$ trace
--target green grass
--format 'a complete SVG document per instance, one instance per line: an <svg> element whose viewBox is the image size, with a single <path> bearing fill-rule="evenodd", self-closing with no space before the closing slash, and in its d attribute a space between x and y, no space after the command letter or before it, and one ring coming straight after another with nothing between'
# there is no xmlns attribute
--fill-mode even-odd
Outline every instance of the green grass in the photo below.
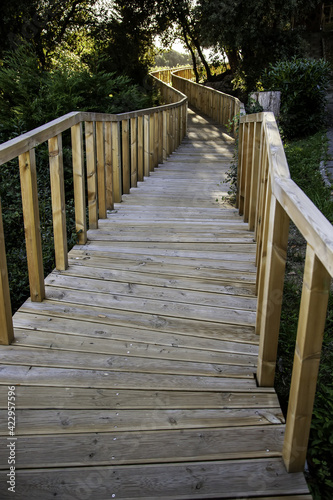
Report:
<svg viewBox="0 0 333 500"><path fill-rule="evenodd" d="M309 468L307 476L309 486L315 500L332 500L333 496L333 381L332 377L333 369L333 295L331 292L329 302L320 366L307 460ZM275 386L284 412L287 407L297 328L298 316L301 295L302 279L306 242L292 224L290 233L284 291ZM324 185L319 169L320 160L327 155L327 142L326 133L320 132L305 139L292 141L285 144L285 149L292 178L322 212L329 221L333 223L333 202L330 188Z"/></svg>
<svg viewBox="0 0 333 500"><path fill-rule="evenodd" d="M322 158L327 160L327 138L325 133L321 131L305 139L286 142L285 146L285 150L292 178L307 195L331 223L333 223L333 199L331 196L331 189L324 184L319 169L319 165Z"/></svg>

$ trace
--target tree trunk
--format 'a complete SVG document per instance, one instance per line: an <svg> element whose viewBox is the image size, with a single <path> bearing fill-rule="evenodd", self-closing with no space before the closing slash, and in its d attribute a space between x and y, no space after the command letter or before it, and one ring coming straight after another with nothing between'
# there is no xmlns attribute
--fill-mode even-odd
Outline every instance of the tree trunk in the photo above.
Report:
<svg viewBox="0 0 333 500"><path fill-rule="evenodd" d="M206 60L202 52L200 44L198 41L198 40L191 36L192 41L198 52L199 58L200 56L201 61L205 68L207 76L207 80L210 81L212 76L209 65Z"/></svg>
<svg viewBox="0 0 333 500"><path fill-rule="evenodd" d="M237 50L233 49L225 49L225 51L227 55L230 67L232 74L234 74L237 72L239 65L239 59L238 55Z"/></svg>
<svg viewBox="0 0 333 500"><path fill-rule="evenodd" d="M184 27L183 28L183 34L185 43L191 54L193 66L194 74L195 72L196 83L199 83L199 72L198 74L196 59L195 54L188 39L186 31Z"/></svg>

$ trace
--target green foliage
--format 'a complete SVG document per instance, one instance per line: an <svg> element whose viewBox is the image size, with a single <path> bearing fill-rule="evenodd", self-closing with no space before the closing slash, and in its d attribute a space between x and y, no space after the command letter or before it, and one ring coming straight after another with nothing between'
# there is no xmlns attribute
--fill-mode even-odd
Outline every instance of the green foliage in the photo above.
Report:
<svg viewBox="0 0 333 500"><path fill-rule="evenodd" d="M281 90L280 124L286 137L291 138L297 137L301 135L305 136L313 133L322 128L325 123L326 90L329 83L330 73L330 67L328 63L323 60L301 59L294 58L291 60L282 60L270 66L264 72L261 78L261 82L265 90Z"/></svg>
<svg viewBox="0 0 333 500"><path fill-rule="evenodd" d="M245 2L241 0L228 1L224 0L200 0L199 4L201 13L201 36L206 46L214 46L221 52L227 54L232 73L238 82L243 81L247 92L255 90L258 79L264 69L268 64L283 58L290 58L294 55L303 54L303 44L300 29L293 29L291 23L292 17L299 26L302 20L307 17L317 2L310 0L287 0L283 2L279 0L252 0Z"/></svg>
<svg viewBox="0 0 333 500"><path fill-rule="evenodd" d="M72 111L98 111L108 113L124 112L151 106L152 102L151 88L147 90L132 83L129 77L101 71L93 74L86 69L82 69L74 71L69 67L64 66L50 71L43 71L40 66L39 60L28 45L21 45L17 51L7 53L0 71L0 134L3 133L2 141L15 131L19 134L49 121L57 117Z"/></svg>
<svg viewBox="0 0 333 500"><path fill-rule="evenodd" d="M259 102L254 99L250 97L249 96L247 104L245 104L246 115L247 114L258 113L263 111L263 107L261 106Z"/></svg>
<svg viewBox="0 0 333 500"><path fill-rule="evenodd" d="M97 0L40 0L2 0L0 15L0 32L1 40L0 57L3 57L4 51L15 50L23 43L30 43L33 47L43 68L50 68L52 58L62 43L69 45L73 50L77 50L77 38L81 38L83 33L87 34L90 28L97 24L102 12L98 5Z"/></svg>
<svg viewBox="0 0 333 500"><path fill-rule="evenodd" d="M288 163L292 178L307 195L331 223L333 223L333 200L331 196L331 189L325 185L318 167L322 159L325 159L327 148L327 137L324 132L320 131L306 139L302 139L291 142L286 142L285 149Z"/></svg>
<svg viewBox="0 0 333 500"><path fill-rule="evenodd" d="M155 56L155 65L158 67L170 67L170 68L178 66L185 66L191 64L191 59L189 55L180 53L174 50L170 50L162 53Z"/></svg>

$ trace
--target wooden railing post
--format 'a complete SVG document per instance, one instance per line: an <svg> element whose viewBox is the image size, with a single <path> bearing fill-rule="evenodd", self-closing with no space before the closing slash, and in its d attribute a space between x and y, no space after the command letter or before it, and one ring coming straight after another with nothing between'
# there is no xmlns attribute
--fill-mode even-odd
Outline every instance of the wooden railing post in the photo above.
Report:
<svg viewBox="0 0 333 500"><path fill-rule="evenodd" d="M138 152L137 135L138 119L136 118L131 118L130 122L131 132L131 183L131 187L135 187L137 186L138 174Z"/></svg>
<svg viewBox="0 0 333 500"><path fill-rule="evenodd" d="M159 133L158 138L158 164L164 163L163 162L163 112L158 112L158 129Z"/></svg>
<svg viewBox="0 0 333 500"><path fill-rule="evenodd" d="M265 210L265 206L270 207L266 202L267 188L269 165L269 160L267 152L266 145L265 141L263 141L262 154L260 164L258 179L258 188L259 194L257 202L257 217L255 229L255 238L257 243L256 248L256 255L257 277L259 276L261 263L262 249L263 232L264 228Z"/></svg>
<svg viewBox="0 0 333 500"><path fill-rule="evenodd" d="M150 124L150 120L149 115L144 115L143 120L144 118L144 176L147 177L150 175Z"/></svg>
<svg viewBox="0 0 333 500"><path fill-rule="evenodd" d="M168 111L164 110L163 111L163 160L166 160L168 155Z"/></svg>
<svg viewBox="0 0 333 500"><path fill-rule="evenodd" d="M106 190L106 207L108 210L112 210L114 201L113 198L113 183L112 160L112 131L111 122L104 122L105 132L104 140L105 148L105 168Z"/></svg>
<svg viewBox="0 0 333 500"><path fill-rule="evenodd" d="M243 143L244 141L245 127L245 123L241 122L239 127L238 146L238 157L237 180L237 185L236 206L239 210L239 214L242 215L243 213L243 202L241 194L241 190L242 178L244 176L244 172L246 168L244 157L243 148L245 147Z"/></svg>
<svg viewBox="0 0 333 500"><path fill-rule="evenodd" d="M0 202L0 326L0 345L9 345L14 339L14 335L12 319L12 312L10 298L10 293L8 279L8 275L6 255L5 247L4 234L1 201Z"/></svg>
<svg viewBox="0 0 333 500"><path fill-rule="evenodd" d="M258 180L260 163L261 151L261 134L262 122L254 122L254 141L253 146L252 167L251 184L249 206L249 215L248 219L249 229L252 232L255 228L256 214L256 210L258 195Z"/></svg>
<svg viewBox="0 0 333 500"><path fill-rule="evenodd" d="M67 236L66 231L66 213L65 200L64 179L63 162L62 139L62 135L60 134L48 140L50 172L50 178L52 205L53 223L55 258L56 268L59 270L63 270L67 269L68 265Z"/></svg>
<svg viewBox="0 0 333 500"><path fill-rule="evenodd" d="M74 186L75 219L76 223L76 230L78 237L78 244L85 244L87 240L86 206L85 197L84 159L83 144L82 122L71 127L72 147L73 176Z"/></svg>
<svg viewBox="0 0 333 500"><path fill-rule="evenodd" d="M157 111L153 114L154 130L154 162L153 164L155 169L158 165L159 145L159 126L158 113Z"/></svg>
<svg viewBox="0 0 333 500"><path fill-rule="evenodd" d="M262 270L258 293L257 318L256 332L260 335L259 355L257 373L257 381L260 386L274 386L274 381L280 321L282 300L287 249L289 229L289 219L285 212L274 196L271 196L269 216L265 223L268 230L265 260L262 264Z"/></svg>
<svg viewBox="0 0 333 500"><path fill-rule="evenodd" d="M106 186L105 158L105 152L104 145L105 147L104 134L104 123L100 121L96 123L96 152L97 166L96 164L97 172L98 200L98 204L99 218L104 220L107 216Z"/></svg>
<svg viewBox="0 0 333 500"><path fill-rule="evenodd" d="M331 278L329 274L308 243L306 256L297 335L289 401L283 450L283 458L288 472L298 472L304 469L314 401L326 315Z"/></svg>
<svg viewBox="0 0 333 500"><path fill-rule="evenodd" d="M254 122L249 122L247 127L246 150L245 149L246 161L246 169L244 183L245 181L244 192L244 222L249 222L250 199L251 181L253 165L253 153L254 147L253 149L254 133Z"/></svg>
<svg viewBox="0 0 333 500"><path fill-rule="evenodd" d="M122 121L122 167L123 189L123 194L129 194L130 190L130 167L129 144L129 121L126 119Z"/></svg>
<svg viewBox="0 0 333 500"><path fill-rule="evenodd" d="M90 121L85 122L85 135L86 157L87 192L88 204L89 228L92 229L98 229L98 217L97 194L97 179L96 160L95 137L94 122Z"/></svg>
<svg viewBox="0 0 333 500"><path fill-rule="evenodd" d="M21 187L24 224L29 277L31 300L38 302L42 301L45 296L44 277L40 225L38 201L36 168L35 155L35 150L33 149L20 155L19 160Z"/></svg>
<svg viewBox="0 0 333 500"><path fill-rule="evenodd" d="M116 122L112 122L112 165L113 183L114 203L118 203L121 202L122 192L122 178L121 171L120 148L120 126L119 122L115 121Z"/></svg>
<svg viewBox="0 0 333 500"><path fill-rule="evenodd" d="M138 143L138 181L142 182L144 177L144 125L143 116L139 116L138 119L138 139L137 137Z"/></svg>
<svg viewBox="0 0 333 500"><path fill-rule="evenodd" d="M155 134L154 119L154 114L151 114L148 116L149 120L149 172L155 171L154 170L155 165L154 162L155 142L154 138Z"/></svg>

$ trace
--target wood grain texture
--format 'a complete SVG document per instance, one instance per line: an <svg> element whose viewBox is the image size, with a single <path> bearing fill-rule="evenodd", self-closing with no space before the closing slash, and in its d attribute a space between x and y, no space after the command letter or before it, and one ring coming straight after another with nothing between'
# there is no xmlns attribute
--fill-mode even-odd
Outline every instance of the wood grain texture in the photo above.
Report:
<svg viewBox="0 0 333 500"><path fill-rule="evenodd" d="M56 268L60 270L65 270L68 266L67 235L66 228L66 213L65 198L64 177L63 162L62 139L61 133L59 135L53 138L49 139L48 143L49 153L50 179L51 188L52 208L53 227Z"/></svg>
<svg viewBox="0 0 333 500"><path fill-rule="evenodd" d="M22 206L28 267L30 291L31 300L39 302L43 300L45 295L42 247L41 240L39 210L37 187L37 176L36 167L35 150L33 149L19 156L20 180L21 184Z"/></svg>
<svg viewBox="0 0 333 500"><path fill-rule="evenodd" d="M14 335L12 319L12 312L10 298L10 294L8 277L7 264L5 245L3 222L2 214L1 199L0 201L0 322L1 326L0 343L6 345L11 343L14 339Z"/></svg>

